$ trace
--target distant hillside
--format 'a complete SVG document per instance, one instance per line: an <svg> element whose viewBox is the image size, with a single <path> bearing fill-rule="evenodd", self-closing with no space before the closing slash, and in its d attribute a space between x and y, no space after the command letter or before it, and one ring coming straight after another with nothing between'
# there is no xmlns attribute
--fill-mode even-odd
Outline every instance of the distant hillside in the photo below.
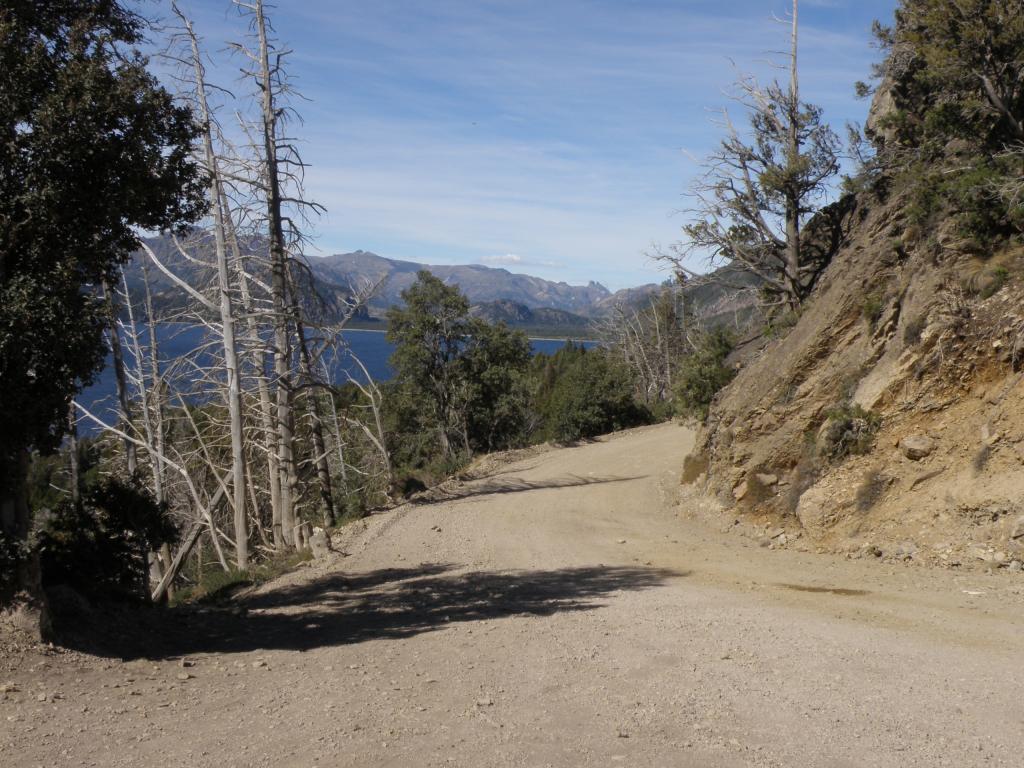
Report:
<svg viewBox="0 0 1024 768"><path fill-rule="evenodd" d="M590 336L593 332L591 319L580 315L556 309L546 308L531 309L525 305L508 300L500 300L473 305L470 311L472 315L492 323L502 322L509 326L540 334L583 336Z"/></svg>
<svg viewBox="0 0 1024 768"><path fill-rule="evenodd" d="M386 278L386 283L371 302L371 311L380 312L401 302L400 294L415 281L417 272L425 269L449 284L456 284L474 305L506 300L533 309L554 309L580 315L590 315L599 303L614 295L606 288L593 280L585 286L576 286L481 265L432 265L388 259L369 252L355 252L310 259L311 270L322 280L339 285L358 285Z"/></svg>
<svg viewBox="0 0 1024 768"><path fill-rule="evenodd" d="M384 280L376 294L354 320L361 325L380 323L387 309L401 303L401 293L415 281L417 272L426 269L449 284L457 285L473 305L473 314L493 322L500 322L532 332L556 335L585 336L592 332L592 321L612 314L617 307L643 307L664 288L655 282L613 292L594 280L585 285L572 285L481 265L430 265L386 258L364 251L308 259L307 283L299 289L308 316L329 321L335 319L342 301L359 288ZM696 283L685 292L692 308L711 318L733 318L737 312L748 312L754 303L750 293L740 290L757 284L750 274L733 275L726 283ZM211 286L216 283L212 252L204 254L201 248L191 261L182 257L169 238L151 238L146 241L168 268L194 286ZM165 275L150 264L149 277L156 316L164 319L176 316L190 306L190 298ZM143 292L143 260L138 254L124 269L133 297L141 303Z"/></svg>
<svg viewBox="0 0 1024 768"><path fill-rule="evenodd" d="M175 282L152 264L140 251L124 267L125 278L134 301L141 306L145 294L144 279L149 281L155 315L161 319L173 318L190 309L195 309L195 304ZM169 237L155 237L143 239L166 268L192 286L204 290L216 285L216 275L212 242L198 245L194 242L189 245L191 260L183 257ZM321 276L312 270L304 275L305 285L300 286L299 297L307 317L328 322L337 318L342 304L351 294L350 285L346 283L336 283L328 276ZM356 315L355 320L365 322L371 320L368 310L362 307ZM260 275L263 281L268 282L268 275ZM144 265L149 275L144 275Z"/></svg>

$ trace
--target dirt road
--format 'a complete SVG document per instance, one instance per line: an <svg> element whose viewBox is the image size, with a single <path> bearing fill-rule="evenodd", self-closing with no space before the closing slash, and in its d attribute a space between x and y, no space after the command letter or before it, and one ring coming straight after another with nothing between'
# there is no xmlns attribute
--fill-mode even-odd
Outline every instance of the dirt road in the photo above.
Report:
<svg viewBox="0 0 1024 768"><path fill-rule="evenodd" d="M336 562L300 570L246 598L244 615L221 610L175 617L173 626L150 616L132 630L146 634L146 653L125 661L73 653L27 655L0 667L0 684L15 689L0 695L0 765L7 766L524 766L673 766L823 766L1024 766L1024 581L1019 574L959 574L760 548L743 538L707 531L669 504L691 435L679 426L665 425L632 431L592 444L533 455L449 491L446 498L378 515L345 534Z"/></svg>

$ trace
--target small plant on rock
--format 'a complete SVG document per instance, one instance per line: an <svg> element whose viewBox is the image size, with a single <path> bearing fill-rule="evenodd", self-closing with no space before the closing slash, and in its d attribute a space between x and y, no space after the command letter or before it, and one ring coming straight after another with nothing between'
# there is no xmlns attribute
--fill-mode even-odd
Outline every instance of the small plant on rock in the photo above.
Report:
<svg viewBox="0 0 1024 768"><path fill-rule="evenodd" d="M866 296L862 305L862 315L873 329L883 314L885 305L883 297L876 293Z"/></svg>
<svg viewBox="0 0 1024 768"><path fill-rule="evenodd" d="M870 451L874 444L875 436L881 425L881 416L866 410L859 405L846 403L828 413L826 421L819 433L816 444L819 455L831 461L839 461L851 455L863 455Z"/></svg>

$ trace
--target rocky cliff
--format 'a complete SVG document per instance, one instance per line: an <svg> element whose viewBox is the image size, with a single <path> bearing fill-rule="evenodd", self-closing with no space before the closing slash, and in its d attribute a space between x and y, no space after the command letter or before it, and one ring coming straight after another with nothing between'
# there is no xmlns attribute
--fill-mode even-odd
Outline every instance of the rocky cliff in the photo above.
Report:
<svg viewBox="0 0 1024 768"><path fill-rule="evenodd" d="M697 451L686 460L684 494L708 518L761 540L767 546L846 551L851 554L961 566L1022 568L1024 560L1024 332L1024 249L1002 239L985 246L963 243L943 221L925 231L909 221L907 193L877 191L858 195L850 230L803 313L783 339L767 340L746 353L735 381L720 394L699 437Z"/></svg>

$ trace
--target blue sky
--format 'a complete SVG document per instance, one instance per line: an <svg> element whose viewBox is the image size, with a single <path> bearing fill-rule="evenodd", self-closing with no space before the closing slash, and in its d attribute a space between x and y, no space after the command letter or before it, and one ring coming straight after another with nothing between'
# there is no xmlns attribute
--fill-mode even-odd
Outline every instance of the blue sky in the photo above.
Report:
<svg viewBox="0 0 1024 768"><path fill-rule="evenodd" d="M738 69L772 77L767 61L787 44L787 29L771 20L789 9L785 0L710 2L702 0L377 0L357 2L307 0L281 3L271 13L279 38L293 50L289 68L306 101L297 104L305 123L295 128L308 164L307 194L328 209L314 226L315 250L326 253L365 249L390 257L435 263L483 263L577 284L594 279L616 289L665 277L644 255L653 243L667 244L679 238L686 190L699 169L698 162L718 141L713 111L729 104L727 93ZM821 105L839 133L847 120L863 121L868 104L853 97L853 83L865 78L876 53L870 46L871 19L890 21L896 0L805 0L801 4L801 87L805 98ZM242 27L228 0L180 0L213 50ZM233 87L237 67L216 72Z"/></svg>

